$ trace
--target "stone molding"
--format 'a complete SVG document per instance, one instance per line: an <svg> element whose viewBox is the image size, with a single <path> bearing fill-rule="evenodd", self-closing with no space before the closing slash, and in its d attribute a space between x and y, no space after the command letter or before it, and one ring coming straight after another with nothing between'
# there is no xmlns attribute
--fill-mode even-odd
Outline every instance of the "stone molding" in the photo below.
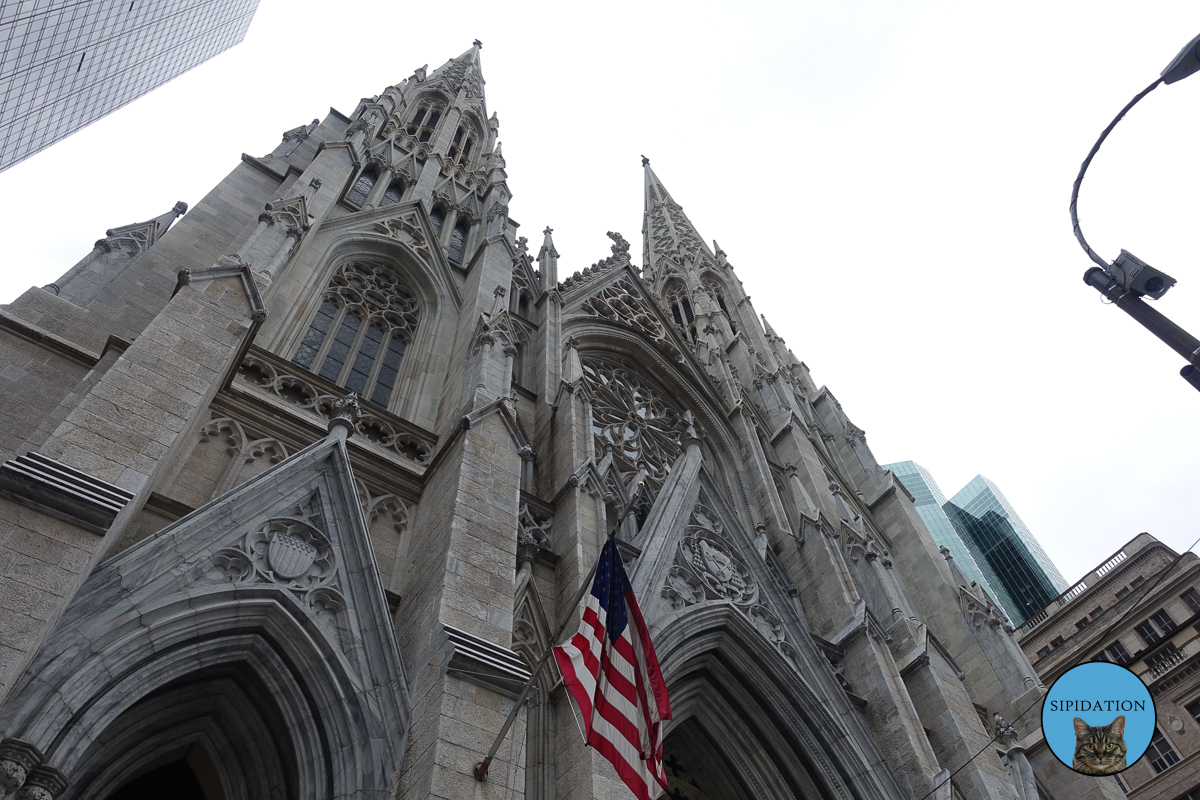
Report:
<svg viewBox="0 0 1200 800"><path fill-rule="evenodd" d="M532 674L526 666L524 660L514 651L449 625L443 625L453 649L453 654L449 660L448 671L468 681L500 692L510 696L516 696Z"/></svg>
<svg viewBox="0 0 1200 800"><path fill-rule="evenodd" d="M0 464L0 495L77 525L92 532L103 535L108 529L117 515L134 497L133 493L35 452L31 452Z"/></svg>

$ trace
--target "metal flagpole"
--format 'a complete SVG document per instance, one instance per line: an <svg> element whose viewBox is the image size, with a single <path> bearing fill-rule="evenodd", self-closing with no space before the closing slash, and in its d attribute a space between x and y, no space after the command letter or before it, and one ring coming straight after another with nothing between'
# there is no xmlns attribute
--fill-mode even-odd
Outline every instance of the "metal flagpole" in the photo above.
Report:
<svg viewBox="0 0 1200 800"><path fill-rule="evenodd" d="M483 761L477 763L474 770L475 777L481 782L487 780L489 767L498 750L526 699L534 681L553 652L554 645L573 619L573 614L569 613L551 638L551 643L533 667L530 677L518 696L512 709ZM583 582L569 608L576 609L586 593L591 589L600 561L599 556ZM616 525L609 536L613 538L634 506L634 501L640 491L644 486L644 482L639 482L623 514L619 517Z"/></svg>

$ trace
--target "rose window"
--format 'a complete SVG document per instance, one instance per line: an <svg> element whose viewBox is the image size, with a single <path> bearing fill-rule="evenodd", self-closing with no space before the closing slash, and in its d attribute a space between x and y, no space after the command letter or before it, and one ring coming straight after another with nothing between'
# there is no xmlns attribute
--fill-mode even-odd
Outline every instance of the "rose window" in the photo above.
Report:
<svg viewBox="0 0 1200 800"><path fill-rule="evenodd" d="M635 372L621 365L601 362L585 362L583 366L584 378L593 395L592 408L593 430L598 458L610 452L615 464L628 481L644 468L648 482L660 487L682 451L677 421L678 412L657 396Z"/></svg>

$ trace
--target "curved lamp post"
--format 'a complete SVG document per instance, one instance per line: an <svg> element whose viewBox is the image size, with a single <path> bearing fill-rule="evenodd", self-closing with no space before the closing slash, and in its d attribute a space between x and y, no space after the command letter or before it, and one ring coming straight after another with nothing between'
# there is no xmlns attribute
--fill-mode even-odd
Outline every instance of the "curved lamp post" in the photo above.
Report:
<svg viewBox="0 0 1200 800"><path fill-rule="evenodd" d="M1084 276L1084 281L1109 299L1188 361L1180 373L1191 385L1200 390L1200 341L1145 303L1141 297L1161 298L1176 282L1173 278L1150 266L1125 250L1110 264L1092 250L1082 233L1077 212L1078 193L1085 173L1101 145L1116 125L1132 107L1161 83L1174 83L1200 70L1200 35L1188 43L1157 79L1132 99L1104 130L1083 162L1073 186L1070 211L1074 234L1087 255L1098 265L1089 269Z"/></svg>

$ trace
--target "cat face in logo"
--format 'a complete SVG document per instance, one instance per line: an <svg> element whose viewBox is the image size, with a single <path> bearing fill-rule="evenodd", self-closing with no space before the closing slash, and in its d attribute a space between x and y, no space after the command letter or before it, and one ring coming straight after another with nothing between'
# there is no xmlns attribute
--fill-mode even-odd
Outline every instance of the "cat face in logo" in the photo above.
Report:
<svg viewBox="0 0 1200 800"><path fill-rule="evenodd" d="M1126 720L1124 715L1119 715L1107 726L1090 726L1083 720L1077 717L1073 719L1076 736L1076 746L1072 766L1075 771L1090 775L1110 775L1126 769L1126 746L1123 735Z"/></svg>

